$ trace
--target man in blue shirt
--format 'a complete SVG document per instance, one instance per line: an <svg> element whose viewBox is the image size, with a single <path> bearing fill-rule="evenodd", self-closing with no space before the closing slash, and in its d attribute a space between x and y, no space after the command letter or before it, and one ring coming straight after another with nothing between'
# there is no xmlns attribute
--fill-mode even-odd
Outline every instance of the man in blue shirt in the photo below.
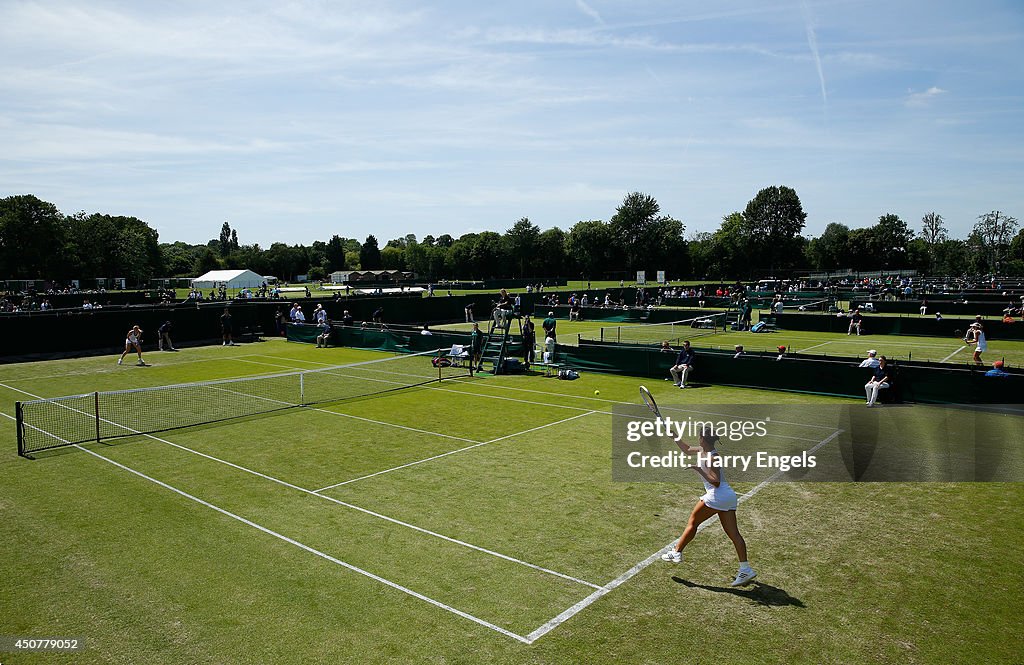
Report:
<svg viewBox="0 0 1024 665"><path fill-rule="evenodd" d="M1010 375L1003 368L1003 361L998 360L993 363L993 367L985 373L985 377L1005 377Z"/></svg>
<svg viewBox="0 0 1024 665"><path fill-rule="evenodd" d="M681 388L687 388L687 379L693 368L695 354L691 347L689 340L683 342L683 346L678 355L674 365L670 368L670 372L674 385Z"/></svg>

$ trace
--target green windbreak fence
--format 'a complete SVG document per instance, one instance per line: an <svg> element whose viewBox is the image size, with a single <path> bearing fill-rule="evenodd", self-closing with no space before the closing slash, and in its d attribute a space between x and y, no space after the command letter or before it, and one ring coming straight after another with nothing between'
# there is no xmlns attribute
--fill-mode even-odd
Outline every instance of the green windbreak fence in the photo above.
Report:
<svg viewBox="0 0 1024 665"><path fill-rule="evenodd" d="M468 332L446 331L435 331L428 335L423 335L414 330L399 330L352 326L333 326L330 341L330 345L361 349L385 351L400 353L417 352L462 345L468 350L472 338ZM321 330L317 326L305 324L287 324L287 340L304 343L314 343ZM517 357L522 355L522 342L520 337L512 335L508 347L508 356Z"/></svg>
<svg viewBox="0 0 1024 665"><path fill-rule="evenodd" d="M780 361L774 354L750 354L735 360L733 353L698 350L690 380L694 384L721 385L864 398L864 385L870 377L870 372L857 366L858 361L849 362L787 357ZM1019 400L1024 393L1024 373L998 378L984 376L984 369L935 367L912 364L898 364L893 387L888 397L901 401L956 404L961 403L1000 404ZM578 346L558 345L557 350L561 361L577 369L613 373L653 380L665 380L676 354L664 353L653 347L640 347L583 342Z"/></svg>
<svg viewBox="0 0 1024 665"><path fill-rule="evenodd" d="M935 301L927 297L927 315L934 317L935 312L939 312L946 316L972 316L977 315L1002 317L1003 312L1010 304L1010 300L977 302L967 302ZM884 313L895 313L920 315L921 296L911 300L897 301L870 301L871 306L875 312ZM870 302L861 299L850 302L850 310L858 307L862 308ZM1019 300L1013 305L1019 309L1020 305Z"/></svg>
<svg viewBox="0 0 1024 665"><path fill-rule="evenodd" d="M915 317L873 316L869 314L864 317L863 330L869 334L883 334L946 337L961 337L974 318L964 319L943 318L940 322L928 317ZM777 328L788 330L794 330L845 333L848 329L849 319L845 316L785 313L775 315ZM1000 320L989 320L984 321L986 335L991 339L1024 340L1024 323L1005 324Z"/></svg>

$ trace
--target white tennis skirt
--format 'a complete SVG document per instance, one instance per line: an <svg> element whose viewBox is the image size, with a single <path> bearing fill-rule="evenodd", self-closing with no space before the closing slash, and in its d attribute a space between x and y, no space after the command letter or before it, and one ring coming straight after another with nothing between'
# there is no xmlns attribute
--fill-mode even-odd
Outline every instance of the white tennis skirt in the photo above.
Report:
<svg viewBox="0 0 1024 665"><path fill-rule="evenodd" d="M727 484L723 484L718 487L707 491L701 498L707 506L715 510L724 511L736 510L738 505L736 492Z"/></svg>

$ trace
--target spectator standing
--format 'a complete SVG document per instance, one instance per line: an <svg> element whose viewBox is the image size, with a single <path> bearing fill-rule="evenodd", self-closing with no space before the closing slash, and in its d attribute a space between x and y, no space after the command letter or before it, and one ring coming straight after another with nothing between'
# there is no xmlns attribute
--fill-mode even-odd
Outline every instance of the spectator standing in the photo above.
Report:
<svg viewBox="0 0 1024 665"><path fill-rule="evenodd" d="M165 345L167 351L178 351L173 346L170 335L170 333L172 326L171 321L167 320L158 328L158 349L162 351L165 350Z"/></svg>
<svg viewBox="0 0 1024 665"><path fill-rule="evenodd" d="M479 328L479 324L474 321L471 336L471 364L476 367L476 371L482 371L482 354L484 335Z"/></svg>
<svg viewBox="0 0 1024 665"><path fill-rule="evenodd" d="M553 311L549 311L547 316L542 323L542 327L546 338L549 337L557 341L556 329L557 323Z"/></svg>
<svg viewBox="0 0 1024 665"><path fill-rule="evenodd" d="M536 340L535 325L532 321L530 316L526 316L523 325L522 335L523 341L524 363L528 369L531 364L535 361L535 350Z"/></svg>
<svg viewBox="0 0 1024 665"><path fill-rule="evenodd" d="M222 315L220 317L222 333L223 346L235 346L232 335L233 333L233 328L232 317L228 308L225 308Z"/></svg>

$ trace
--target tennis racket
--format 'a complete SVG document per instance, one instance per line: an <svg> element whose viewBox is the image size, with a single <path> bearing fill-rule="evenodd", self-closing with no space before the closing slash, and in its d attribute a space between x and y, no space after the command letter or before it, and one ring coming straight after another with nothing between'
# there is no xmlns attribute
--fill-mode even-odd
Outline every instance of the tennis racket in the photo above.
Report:
<svg viewBox="0 0 1024 665"><path fill-rule="evenodd" d="M657 418L661 419L662 417L658 406L652 394L645 386L641 385L639 389L642 398L647 407L654 413ZM683 453L687 453L688 451L687 446L680 441L674 441Z"/></svg>
<svg viewBox="0 0 1024 665"><path fill-rule="evenodd" d="M657 404L652 394L645 386L641 385L639 389L642 398L647 407L659 418L662 417Z"/></svg>

